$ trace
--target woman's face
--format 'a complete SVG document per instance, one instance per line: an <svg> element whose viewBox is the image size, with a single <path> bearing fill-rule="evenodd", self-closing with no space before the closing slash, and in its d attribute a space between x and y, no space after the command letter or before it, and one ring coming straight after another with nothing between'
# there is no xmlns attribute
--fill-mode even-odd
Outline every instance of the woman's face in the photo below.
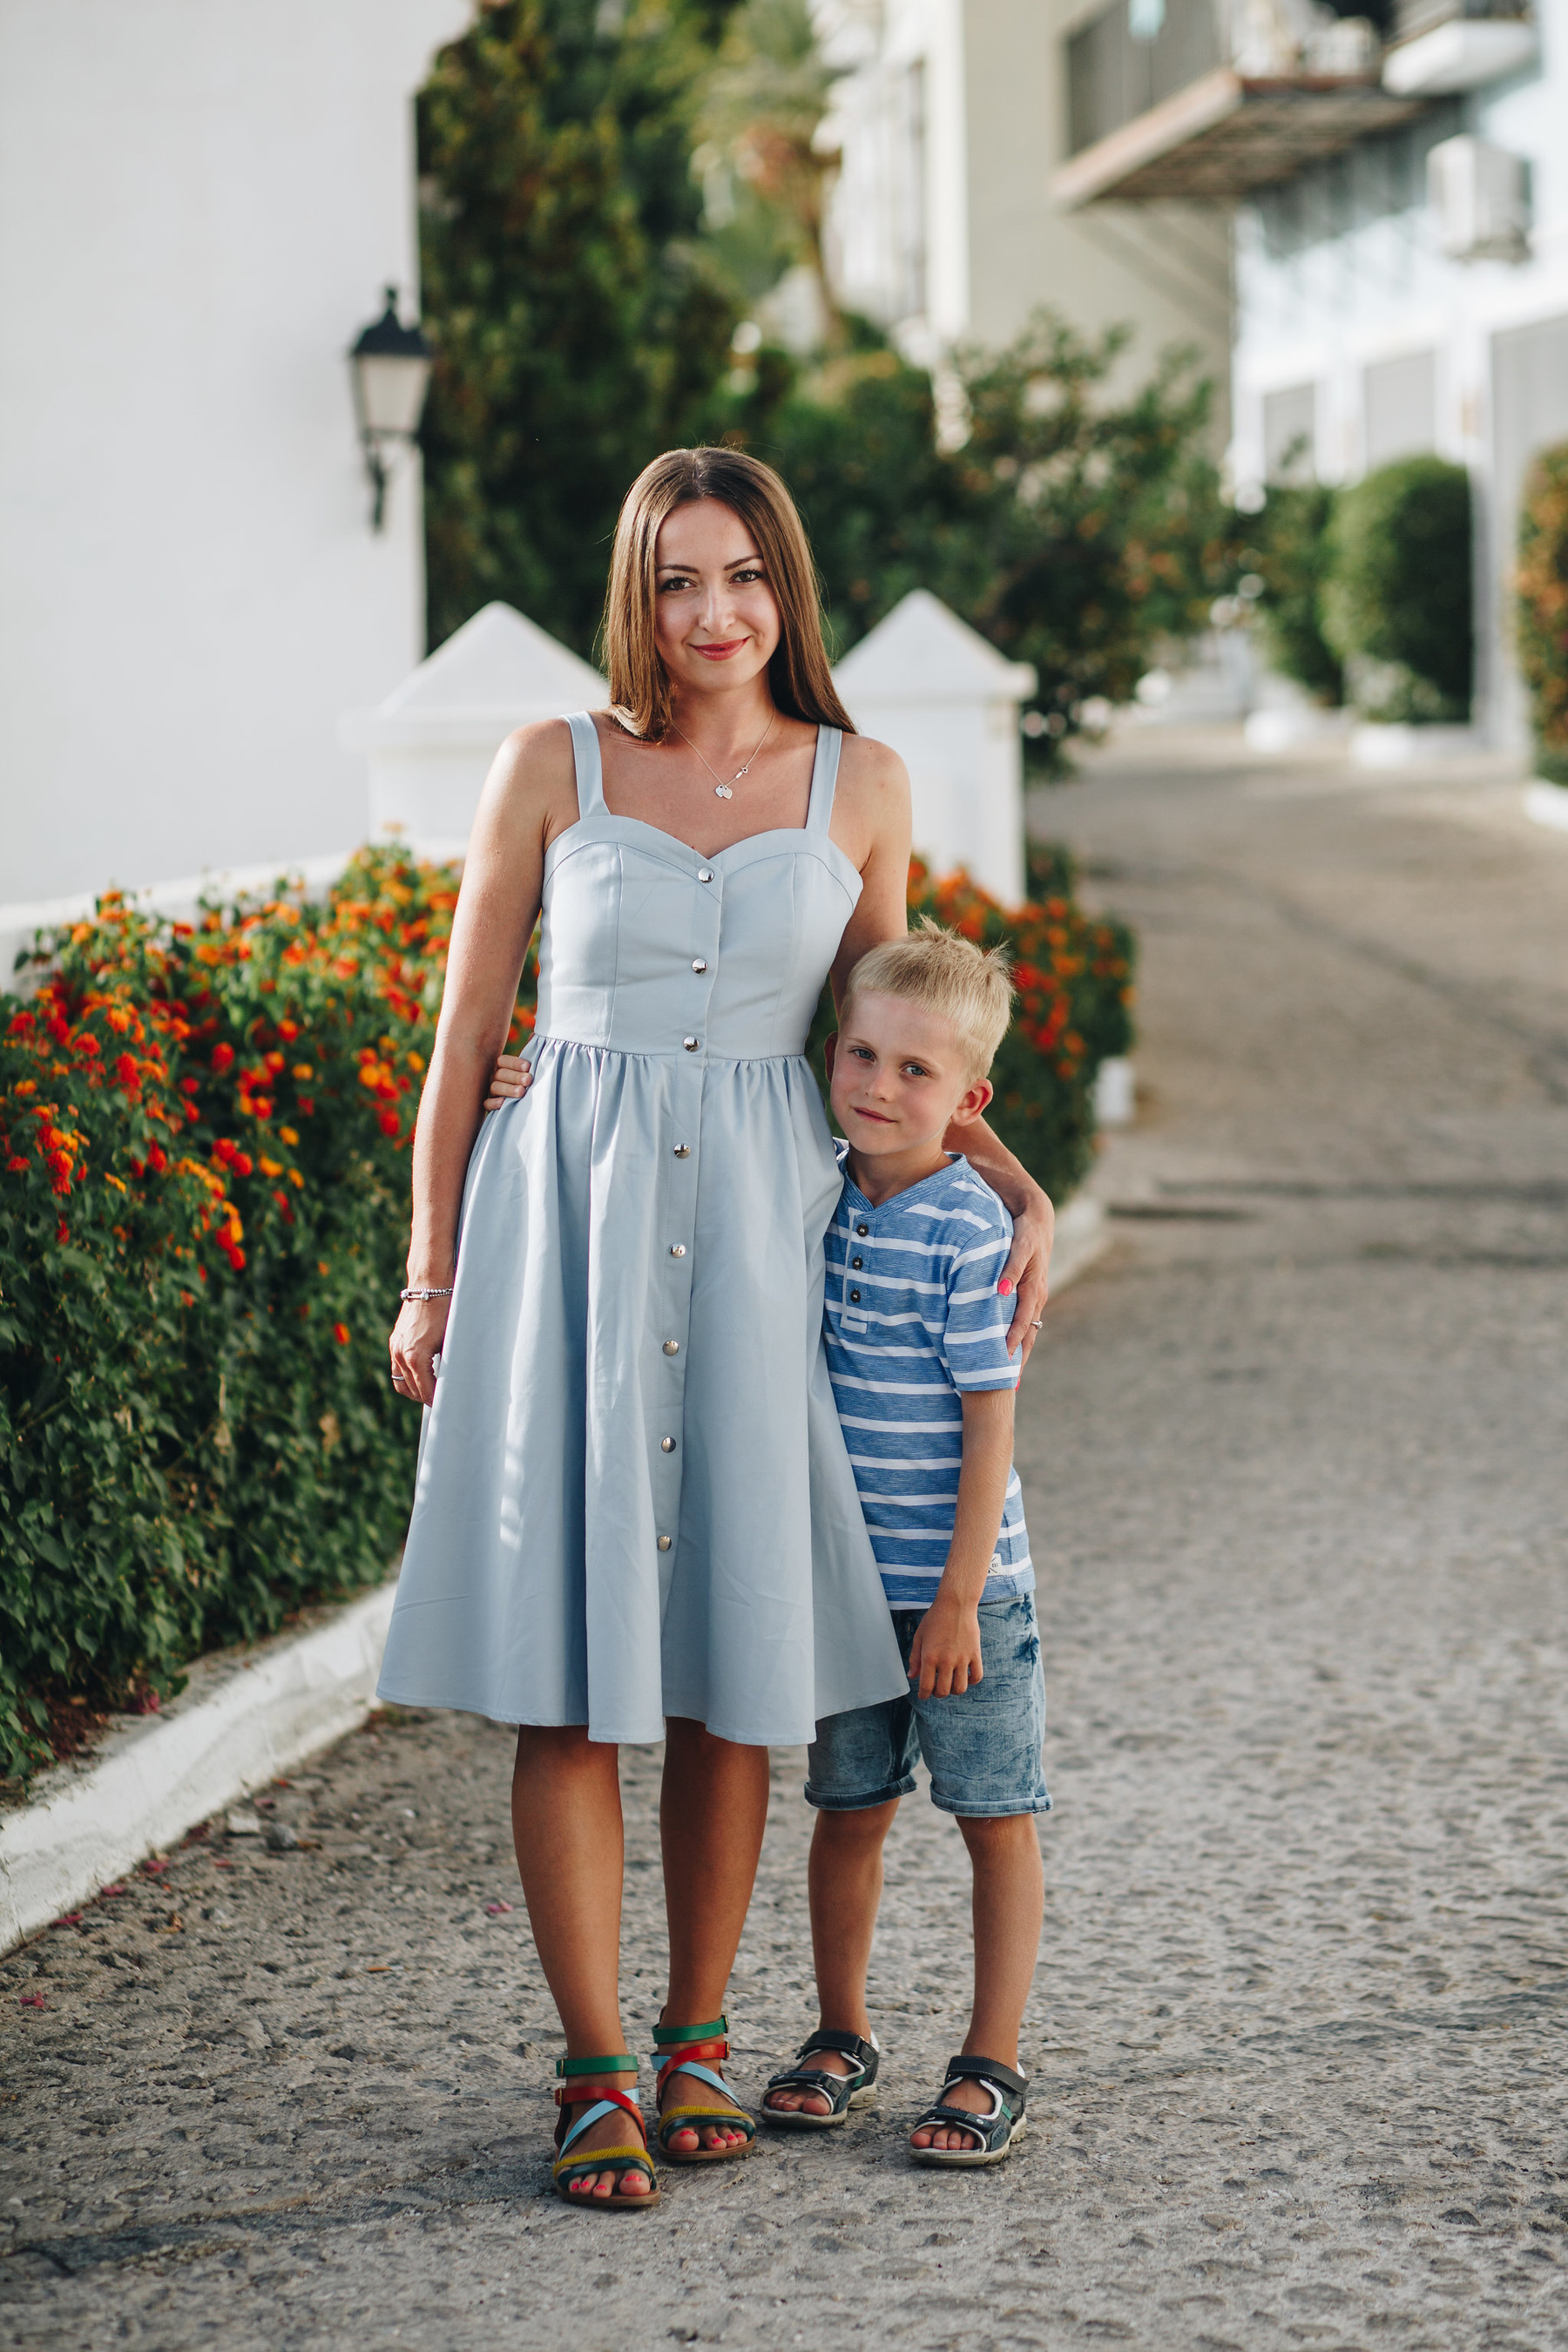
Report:
<svg viewBox="0 0 1568 2352"><path fill-rule="evenodd" d="M711 499L679 505L660 527L656 546L656 628L658 647L673 685L680 691L705 693L745 685L764 672L781 636L781 618L764 565L750 530L731 509Z"/></svg>

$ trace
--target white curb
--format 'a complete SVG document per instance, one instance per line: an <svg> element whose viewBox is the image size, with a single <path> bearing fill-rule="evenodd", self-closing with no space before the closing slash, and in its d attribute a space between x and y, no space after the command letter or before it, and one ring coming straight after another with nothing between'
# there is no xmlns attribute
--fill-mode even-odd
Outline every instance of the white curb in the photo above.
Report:
<svg viewBox="0 0 1568 2352"><path fill-rule="evenodd" d="M355 1727L370 1711L396 1586L389 1583L320 1618L315 1624L244 1651L226 1653L193 1664L186 1690L163 1712L120 1724L79 1766L68 1762L40 1775L25 1807L0 1818L0 1950L8 1949L184 1832Z"/></svg>
<svg viewBox="0 0 1568 2352"><path fill-rule="evenodd" d="M1057 1217L1050 1268L1050 1296L1056 1296L1105 1253L1114 1239L1101 1202L1082 1192L1073 1197Z"/></svg>

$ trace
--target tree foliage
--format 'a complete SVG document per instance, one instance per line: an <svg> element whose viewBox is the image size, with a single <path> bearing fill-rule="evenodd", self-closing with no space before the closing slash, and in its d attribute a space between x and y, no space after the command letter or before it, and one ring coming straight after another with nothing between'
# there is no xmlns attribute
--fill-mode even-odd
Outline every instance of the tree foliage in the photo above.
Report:
<svg viewBox="0 0 1568 2352"><path fill-rule="evenodd" d="M424 303L437 351L422 438L426 463L430 637L437 644L492 596L512 603L582 654L592 653L615 515L628 481L658 449L702 436L741 308L738 298L698 236L700 197L689 168L701 90L729 14L728 0L629 0L623 16L600 0L491 0L467 34L442 51L418 103Z"/></svg>
<svg viewBox="0 0 1568 2352"><path fill-rule="evenodd" d="M754 419L738 415L733 434L779 467L801 504L824 581L834 635L847 649L915 585L930 588L1010 658L1034 664L1039 681L1036 701L1056 740L1076 730L1085 700L1124 701L1167 639L1189 637L1206 625L1209 604L1235 570L1234 530L1202 443L1210 394L1184 353L1167 353L1130 398L1107 399L1105 384L1128 340L1123 329L1089 341L1044 310L1007 350L962 353L957 369L966 433L961 446L942 446L931 377L881 344L837 360Z"/></svg>

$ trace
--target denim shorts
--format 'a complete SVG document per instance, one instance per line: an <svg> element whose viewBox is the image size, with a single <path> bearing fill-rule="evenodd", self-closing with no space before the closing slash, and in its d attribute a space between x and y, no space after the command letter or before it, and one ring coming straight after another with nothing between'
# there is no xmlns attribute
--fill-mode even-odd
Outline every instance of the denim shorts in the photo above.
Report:
<svg viewBox="0 0 1568 2352"><path fill-rule="evenodd" d="M921 1757L931 1772L932 1803L955 1815L988 1818L1049 1811L1051 1801L1043 1776L1042 1749L1046 1714L1043 1670L1032 1595L1026 1594L979 1604L983 1676L963 1695L921 1700L912 1694L822 1719L809 1750L805 1801L817 1809L850 1811L874 1807L915 1790L914 1764ZM894 1609L892 1622L906 1667L923 1609Z"/></svg>

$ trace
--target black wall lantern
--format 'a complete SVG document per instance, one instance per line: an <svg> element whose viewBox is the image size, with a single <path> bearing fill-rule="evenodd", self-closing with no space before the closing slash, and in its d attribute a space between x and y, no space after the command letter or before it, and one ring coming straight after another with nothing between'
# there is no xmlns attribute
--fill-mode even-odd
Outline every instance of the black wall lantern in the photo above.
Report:
<svg viewBox="0 0 1568 2352"><path fill-rule="evenodd" d="M412 445L417 434L431 367L432 352L418 325L404 326L397 316L397 289L386 288L384 313L361 332L350 353L359 433L373 491L372 528L378 532L384 528L389 451L398 444Z"/></svg>

